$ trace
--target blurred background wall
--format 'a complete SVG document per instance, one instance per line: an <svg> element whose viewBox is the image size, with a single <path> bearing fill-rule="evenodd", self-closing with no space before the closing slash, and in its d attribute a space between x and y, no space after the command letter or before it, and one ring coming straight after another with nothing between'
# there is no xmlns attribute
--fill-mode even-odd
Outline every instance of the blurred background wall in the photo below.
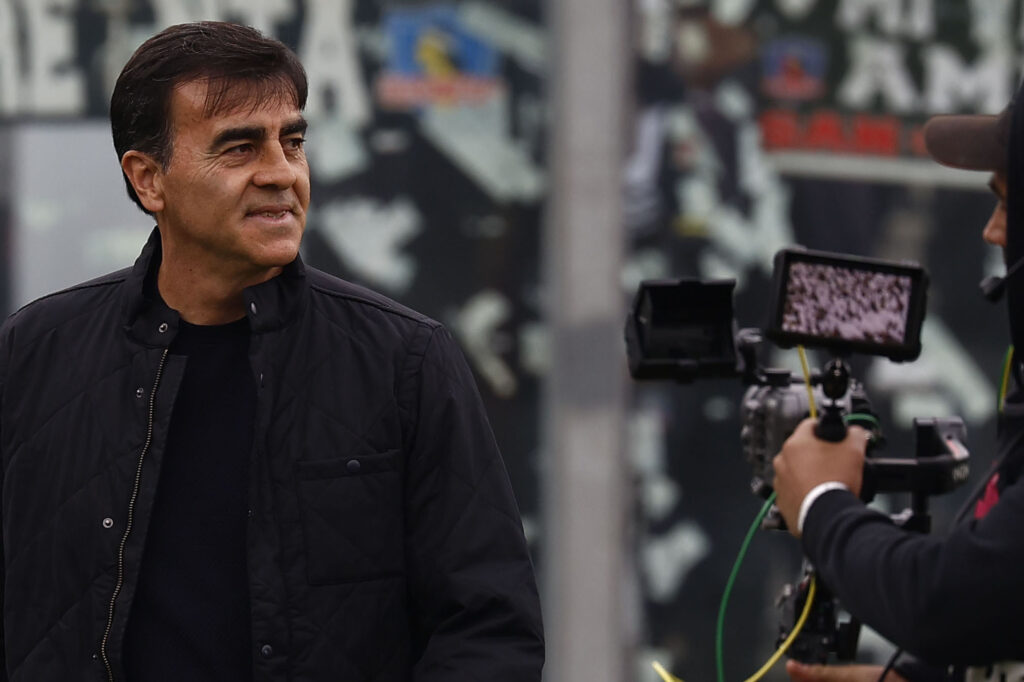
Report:
<svg viewBox="0 0 1024 682"><path fill-rule="evenodd" d="M715 380L687 386L628 382L620 327L639 280L656 277L736 278L739 325L763 326L773 253L791 245L920 262L932 278L922 357L910 365L859 357L853 363L885 425L891 455L912 452L911 418L959 414L965 419L974 456L972 485L990 464L999 368L1007 337L1004 310L983 302L975 284L1002 267L1000 254L979 239L992 204L983 174L948 171L923 158L919 126L932 112L999 112L1019 82L1024 3L955 0L0 0L0 311L7 312L47 292L131 263L149 232L149 220L127 201L109 136L106 107L113 80L132 51L158 29L183 21L220 18L254 25L295 47L310 74L309 144L314 203L303 248L306 262L381 291L446 323L460 339L477 378L508 466L543 584L550 649L549 680L656 680L649 664L655 657L689 682L713 678L714 623L726 577L760 501L748 492L750 469L739 451L739 380ZM774 597L798 573L800 548L788 535L756 535L727 612L726 677L749 676L773 651L778 618ZM971 484L934 504L939 533ZM861 642L865 660L886 656L886 646L866 632ZM793 354L765 350L765 363L795 368Z"/></svg>

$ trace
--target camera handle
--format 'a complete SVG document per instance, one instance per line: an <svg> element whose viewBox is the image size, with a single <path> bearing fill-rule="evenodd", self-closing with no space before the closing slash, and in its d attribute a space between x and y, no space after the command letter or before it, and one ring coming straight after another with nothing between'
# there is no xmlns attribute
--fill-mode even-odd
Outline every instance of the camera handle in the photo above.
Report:
<svg viewBox="0 0 1024 682"><path fill-rule="evenodd" d="M846 438L847 428L838 400L844 396L848 390L850 379L850 370L842 358L834 357L825 365L821 379L823 393L829 399L829 403L823 406L823 413L819 418L814 431L817 438L831 442L840 442Z"/></svg>
<svg viewBox="0 0 1024 682"><path fill-rule="evenodd" d="M789 657L801 662L811 664L824 664L828 661L829 653L834 652L838 661L851 661L855 660L862 623L850 614L848 621L839 621L840 604L806 558L803 562L801 579L794 584L786 584L776 603L782 614L776 646L781 645L789 636L806 604L811 580L816 580L817 586L809 616L799 637L793 643L787 653Z"/></svg>

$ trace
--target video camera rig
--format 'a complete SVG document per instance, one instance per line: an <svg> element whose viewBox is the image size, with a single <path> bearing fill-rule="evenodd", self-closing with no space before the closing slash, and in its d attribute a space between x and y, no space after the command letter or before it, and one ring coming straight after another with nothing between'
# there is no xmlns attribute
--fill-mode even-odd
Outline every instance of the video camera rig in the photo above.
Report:
<svg viewBox="0 0 1024 682"><path fill-rule="evenodd" d="M968 480L969 464L965 426L959 417L914 419L915 452L913 457L880 457L884 439L862 384L852 377L846 359L853 353L883 356L899 362L914 360L919 354L928 279L926 271L916 264L864 258L793 248L776 253L768 323L764 329L739 329L733 314L734 280L701 281L694 279L646 281L641 284L626 322L625 332L630 372L635 380L672 380L687 384L704 378L738 377L747 388L741 402L741 445L753 470L752 491L766 499L771 496L774 474L771 461L799 423L810 414L810 398L803 379L794 377L789 370L762 367L757 358L765 337L784 349L798 345L825 350L831 357L824 367L810 376L810 386L821 412L815 431L817 437L837 443L845 437L848 422L864 424L874 433L868 447L861 498L869 502L877 492L910 492L911 508L893 517L902 527L929 533L928 497L951 491ZM838 660L851 660L855 654L861 625L854 619L839 623L840 604L820 582L806 622L787 654L803 662L825 662L832 652ZM804 607L813 568L806 561L801 579L785 587L778 601L781 612L779 643L788 637ZM761 524L765 529L785 527L776 509Z"/></svg>

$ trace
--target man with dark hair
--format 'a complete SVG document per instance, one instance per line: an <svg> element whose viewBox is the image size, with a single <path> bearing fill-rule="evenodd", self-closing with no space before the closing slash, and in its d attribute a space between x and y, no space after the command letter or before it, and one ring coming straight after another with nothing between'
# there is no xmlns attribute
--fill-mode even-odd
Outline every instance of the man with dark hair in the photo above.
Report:
<svg viewBox="0 0 1024 682"><path fill-rule="evenodd" d="M539 681L544 642L534 577L515 500L470 372L447 331L439 324L376 294L302 265L298 252L310 199L310 178L304 150L306 77L289 49L252 29L225 23L197 23L170 27L141 46L126 65L110 98L113 136L130 197L158 224L134 266L40 299L12 315L0 329L0 463L2 470L3 662L0 679L24 682L206 680L385 681Z"/></svg>
<svg viewBox="0 0 1024 682"><path fill-rule="evenodd" d="M1011 373L1015 387L1006 397L998 423L998 451L994 468L966 505L949 535L924 535L897 528L888 516L872 510L859 501L867 433L853 426L841 444L816 439L810 419L802 423L774 460L779 509L820 576L850 612L911 655L900 658L885 680L952 680L1018 682L1024 679L1024 633L1019 619L1024 610L1024 587L1020 573L1024 558L1024 388L1021 362L1015 358ZM989 185L999 200L982 234L986 242L1003 248L1010 271L997 287L988 288L985 295L995 299L1005 289L1010 315L1011 338L1016 348L1024 348L1024 281L1018 272L1024 256L1023 155L1024 108L1011 106L998 116L942 116L931 119L923 131L930 156L946 166L992 172ZM797 682L874 682L884 673L880 666L806 666L790 660L786 669Z"/></svg>

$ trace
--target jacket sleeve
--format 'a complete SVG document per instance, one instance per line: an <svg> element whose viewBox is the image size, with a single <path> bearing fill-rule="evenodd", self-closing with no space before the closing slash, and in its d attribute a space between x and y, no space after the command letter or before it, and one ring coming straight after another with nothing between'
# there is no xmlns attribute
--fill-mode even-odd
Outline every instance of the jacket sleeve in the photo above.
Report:
<svg viewBox="0 0 1024 682"><path fill-rule="evenodd" d="M866 507L848 491L829 491L814 503L805 522L802 540L806 555L845 608L888 639L921 659L937 664L980 665L1001 660L1024 659L1024 629L1019 625L1024 609L1024 582L1020 579L1024 560L1024 483L1007 486L998 504L982 519L960 524L946 537L913 533L895 526L888 517Z"/></svg>
<svg viewBox="0 0 1024 682"><path fill-rule="evenodd" d="M431 326L422 356L415 363L410 399L412 428L407 441L407 466L405 486L406 552L409 568L415 682L487 680L495 682L521 682L540 681L544 655L542 624L534 573L511 486L469 368L446 329Z"/></svg>

